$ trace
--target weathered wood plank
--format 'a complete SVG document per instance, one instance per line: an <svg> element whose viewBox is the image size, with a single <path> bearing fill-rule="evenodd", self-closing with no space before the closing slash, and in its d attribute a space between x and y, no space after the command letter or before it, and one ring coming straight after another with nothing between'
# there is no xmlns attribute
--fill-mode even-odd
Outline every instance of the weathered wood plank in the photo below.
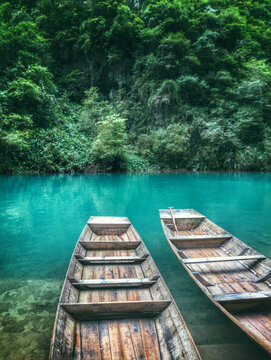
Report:
<svg viewBox="0 0 271 360"><path fill-rule="evenodd" d="M230 235L225 234L221 234L219 235L200 235L182 236L171 236L170 235L169 240L174 241L193 240L198 240L200 244L200 240L228 240L232 238L232 236Z"/></svg>
<svg viewBox="0 0 271 360"><path fill-rule="evenodd" d="M271 300L271 291L254 291L252 292L247 292L235 293L218 295L214 295L213 298L216 301L224 304L229 303L250 302L270 302Z"/></svg>
<svg viewBox="0 0 271 360"><path fill-rule="evenodd" d="M64 336L64 340L62 343L61 353L65 358L69 359L72 354L74 345L75 328L75 324L76 324L75 320L68 316L66 316L65 319L63 332Z"/></svg>
<svg viewBox="0 0 271 360"><path fill-rule="evenodd" d="M80 244L87 250L115 250L128 249L126 250L132 249L136 249L142 241L80 241Z"/></svg>
<svg viewBox="0 0 271 360"><path fill-rule="evenodd" d="M170 300L163 300L157 301L153 300L151 301L132 301L110 302L79 303L61 303L60 306L77 319L82 320L117 319L121 319L139 317L152 317L156 316L168 307L171 302Z"/></svg>
<svg viewBox="0 0 271 360"><path fill-rule="evenodd" d="M99 322L99 333L101 350L101 354L102 360L112 360L110 345L110 339L109 335L108 322L106 321L101 321L103 322Z"/></svg>
<svg viewBox="0 0 271 360"><path fill-rule="evenodd" d="M203 247L217 247L221 245L226 241L232 238L231 237L230 235L194 235L192 232L191 236L173 236L169 237L169 240L179 249L193 248L202 246Z"/></svg>
<svg viewBox="0 0 271 360"><path fill-rule="evenodd" d="M264 282L264 281L268 280L271 276L271 270L269 270L267 274L266 274L254 281L256 283Z"/></svg>
<svg viewBox="0 0 271 360"><path fill-rule="evenodd" d="M156 329L155 330L155 325L153 321L149 319L144 319L140 321L142 337L144 346L145 358L147 360L159 360L161 359L159 346Z"/></svg>
<svg viewBox="0 0 271 360"><path fill-rule="evenodd" d="M85 360L102 360L100 347L99 336L98 324L95 322L82 322L81 325L81 329L82 347L81 352L82 350L82 358Z"/></svg>
<svg viewBox="0 0 271 360"><path fill-rule="evenodd" d="M78 260L78 261L84 264L133 264L137 264L141 263L146 260L146 259L149 255L147 254L143 256L139 257L140 256L127 256L99 257L98 256L94 257L84 257L80 254L76 254L74 255Z"/></svg>
<svg viewBox="0 0 271 360"><path fill-rule="evenodd" d="M128 229L131 225L130 220L129 222L128 218L122 217L94 217L90 217L88 221L88 225L92 231L99 235L113 235L117 234L120 235L128 230Z"/></svg>
<svg viewBox="0 0 271 360"><path fill-rule="evenodd" d="M102 216L91 216L87 222L89 224L102 225L107 228L110 227L112 226L110 225L118 225L116 226L123 225L131 225L131 224L127 217L120 217Z"/></svg>
<svg viewBox="0 0 271 360"><path fill-rule="evenodd" d="M192 209L176 209L172 208L173 215L175 219L198 219L203 220L206 218L203 215ZM159 210L160 218L163 219L171 219L171 212L167 209L161 209Z"/></svg>
<svg viewBox="0 0 271 360"><path fill-rule="evenodd" d="M84 289L87 288L110 288L127 287L131 288L136 287L149 287L155 284L159 277L158 275L151 278L134 278L112 279L97 279L81 280L77 281L72 279L69 279L71 282L74 287Z"/></svg>
<svg viewBox="0 0 271 360"><path fill-rule="evenodd" d="M262 260L266 258L265 256L261 255L246 255L242 256L238 256L218 257L214 257L198 258L186 259L182 259L182 262L185 264L198 264L202 263L221 262L235 261L254 260Z"/></svg>
<svg viewBox="0 0 271 360"><path fill-rule="evenodd" d="M120 321L119 322L119 332L121 340L124 358L125 359L136 359L135 351L131 337L131 335L128 322L124 320Z"/></svg>
<svg viewBox="0 0 271 360"><path fill-rule="evenodd" d="M142 337L141 333L140 322L138 319L133 320L129 321L129 327L132 341L134 346L134 350L136 355L135 359L145 359L144 350L144 346Z"/></svg>
<svg viewBox="0 0 271 360"><path fill-rule="evenodd" d="M124 359L124 357L122 347L119 330L119 326L117 321L109 321L108 324L109 334L110 340L111 354L112 360L115 360Z"/></svg>
<svg viewBox="0 0 271 360"><path fill-rule="evenodd" d="M191 209L180 210L178 209L173 209L172 211L178 230L178 231L185 230L189 230L193 229L197 227L205 220L205 216L202 215L195 211ZM160 216L160 217L169 228L175 230L175 228L172 219L171 211L167 209L168 210L159 210Z"/></svg>
<svg viewBox="0 0 271 360"><path fill-rule="evenodd" d="M195 277L202 285L207 286L213 286L213 284L207 280L203 278L203 277L200 273L196 272L192 272L192 273Z"/></svg>
<svg viewBox="0 0 271 360"><path fill-rule="evenodd" d="M81 335L81 324L82 323L78 322L76 324L76 328L75 349L75 357L77 360L81 360L82 356L82 352Z"/></svg>

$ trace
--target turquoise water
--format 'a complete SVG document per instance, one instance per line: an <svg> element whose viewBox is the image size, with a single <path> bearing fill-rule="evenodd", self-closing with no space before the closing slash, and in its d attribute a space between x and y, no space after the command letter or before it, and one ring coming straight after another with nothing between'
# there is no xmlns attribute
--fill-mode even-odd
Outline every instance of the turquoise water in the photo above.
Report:
<svg viewBox="0 0 271 360"><path fill-rule="evenodd" d="M215 360L268 359L267 355L222 314L205 296L188 276L172 252L164 237L159 220L158 209L173 206L177 208L194 208L259 251L271 258L271 174L165 174L161 175L97 175L63 176L22 176L0 177L0 353L0 359L25 360L47 359L52 328L57 304L62 284L74 245L89 216L94 215L128 216L150 250L176 301L186 321L204 360Z"/></svg>

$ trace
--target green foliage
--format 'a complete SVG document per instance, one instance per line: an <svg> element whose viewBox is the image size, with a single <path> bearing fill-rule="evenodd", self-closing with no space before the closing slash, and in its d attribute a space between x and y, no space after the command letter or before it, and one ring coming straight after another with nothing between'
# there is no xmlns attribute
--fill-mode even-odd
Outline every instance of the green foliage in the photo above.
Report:
<svg viewBox="0 0 271 360"><path fill-rule="evenodd" d="M43 129L34 135L30 141L28 159L28 167L34 172L51 173L66 172L70 173L81 172L86 172L95 170L92 153L90 139L80 132L78 132L78 127L72 122L66 121L65 124L53 128L48 130Z"/></svg>
<svg viewBox="0 0 271 360"><path fill-rule="evenodd" d="M102 99L99 93L98 88L92 87L85 93L86 97L83 101L83 107L81 115L81 120L80 124L82 131L93 139L97 136L98 132L98 125L101 120L106 116L113 113L113 108L111 104L107 101Z"/></svg>
<svg viewBox="0 0 271 360"><path fill-rule="evenodd" d="M20 114L32 114L33 120L36 125L41 126L47 126L53 120L54 116L54 112L53 108L54 104L54 97L50 94L47 93L44 87L38 85L30 79L21 78L17 78L17 79L9 83L9 86L7 90L7 97L10 110L16 111Z"/></svg>
<svg viewBox="0 0 271 360"><path fill-rule="evenodd" d="M88 83L85 78L85 74L81 71L77 69L73 69L72 71L60 80L60 83L64 90L66 91L67 95L71 101L80 102L80 100L84 97L84 93L86 89Z"/></svg>
<svg viewBox="0 0 271 360"><path fill-rule="evenodd" d="M187 167L188 161L190 136L189 131L189 127L186 125L172 124L174 125L170 125L165 129L159 129L154 131L147 135L148 134L140 135L138 143L138 149L140 153L145 158L150 159L151 162L157 165L167 168L183 168Z"/></svg>
<svg viewBox="0 0 271 360"><path fill-rule="evenodd" d="M236 159L236 169L238 170L253 171L261 171L266 169L266 159L264 159L264 156L262 152L257 147L247 146L238 151Z"/></svg>
<svg viewBox="0 0 271 360"><path fill-rule="evenodd" d="M129 171L185 168L201 170L271 170L271 65L271 32L270 28L271 0L260 1L240 0L173 0L93 0L89 1L77 0L3 1L0 6L0 172L68 172L125 170Z"/></svg>
<svg viewBox="0 0 271 360"><path fill-rule="evenodd" d="M146 159L141 157L136 153L134 149L127 149L125 155L125 161L124 165L127 170L128 171L133 173L134 171L135 173L142 172L154 172L158 170L159 169L157 166L151 165L149 161Z"/></svg>
<svg viewBox="0 0 271 360"><path fill-rule="evenodd" d="M240 146L237 139L236 134L232 131L230 123L226 123L218 124L215 122L208 123L204 123L202 130L200 134L201 144L197 150L196 156L193 160L193 168L200 170L230 170L235 168L236 154L237 151Z"/></svg>
<svg viewBox="0 0 271 360"><path fill-rule="evenodd" d="M7 173L12 172L14 168L23 158L23 154L25 150L28 146L29 141L31 137L32 120L30 116L21 116L17 114L12 114L7 116L3 115L1 119L0 136L0 172Z"/></svg>
<svg viewBox="0 0 271 360"><path fill-rule="evenodd" d="M93 149L94 155L98 163L103 169L112 170L112 169L119 170L124 170L125 154L126 150L127 136L125 126L126 119L122 118L117 115L108 115L99 123L98 130L98 134L93 144Z"/></svg>

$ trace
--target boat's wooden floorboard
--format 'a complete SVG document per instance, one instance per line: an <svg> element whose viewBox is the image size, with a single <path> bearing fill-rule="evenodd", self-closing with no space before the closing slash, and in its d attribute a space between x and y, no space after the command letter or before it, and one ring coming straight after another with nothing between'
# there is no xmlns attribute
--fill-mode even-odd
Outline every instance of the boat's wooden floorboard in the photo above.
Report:
<svg viewBox="0 0 271 360"><path fill-rule="evenodd" d="M213 230L207 229L205 226L201 225L200 226L196 228L191 231L192 230L181 230L177 232L180 234L177 234L175 230L173 231L171 231L173 237L174 236L185 236L202 235L217 235L217 233Z"/></svg>
<svg viewBox="0 0 271 360"><path fill-rule="evenodd" d="M87 291L82 290L80 291L79 302L89 302L124 301L129 301L152 300L150 289L128 289L108 290L100 289L98 290ZM82 280L91 279L113 279L136 278L145 278L141 264L135 265L128 265L106 265L92 266L85 265L83 268L83 272L81 278ZM136 250L92 250L87 252L87 256L132 256L136 255ZM130 238L125 234L120 237L115 235L99 236L96 237L96 241L120 241L124 239L127 241L131 241L135 240L130 233Z"/></svg>
<svg viewBox="0 0 271 360"><path fill-rule="evenodd" d="M74 331L75 342L67 343L63 344L62 352L66 354L74 354L73 359L79 360L83 359L86 360L110 360L131 359L160 360L159 344L157 339L155 321L151 319L131 319L129 320L92 321L82 321L67 327L67 330Z"/></svg>
<svg viewBox="0 0 271 360"><path fill-rule="evenodd" d="M269 285L265 283L261 283L255 284L254 282L258 277L242 263L238 262L230 263L232 262L226 262L222 263L218 263L191 265L194 271L200 272L208 281L215 285L207 287L211 295L223 295L221 294L261 291L265 290L270 291ZM235 314L235 317L265 343L270 345L271 330L270 332L271 312L261 315L257 311L253 317L251 311L246 314L242 312ZM206 248L204 249L190 249L185 252L186 256L193 257L225 256L225 252L221 249L217 248Z"/></svg>
<svg viewBox="0 0 271 360"><path fill-rule="evenodd" d="M129 234L129 229L128 232L121 235L98 235L94 233L92 233L90 238L87 240L92 241L102 242L106 241L110 242L111 241L122 241L126 242L131 241L137 241L137 240L130 231L130 233ZM130 238L129 236L130 235Z"/></svg>
<svg viewBox="0 0 271 360"><path fill-rule="evenodd" d="M138 319L99 321L80 321L82 322L71 321L68 316L66 319L66 332L74 335L66 338L75 338L76 342L66 343L63 350L65 354L74 354L73 360L109 360L132 359L160 360L160 354L158 336L155 320L151 319ZM114 279L137 278L144 278L148 276L148 269L146 265L143 271L143 264L129 265L131 264L109 265L88 265L86 264L81 267L75 268L75 276L77 280L98 279ZM150 288L110 289L101 289L90 290L80 290L77 303L102 302L134 301L147 300L154 300ZM90 257L137 256L136 249L126 250L125 249L117 250L87 250L85 256ZM93 234L90 241L121 241L125 242L138 240L129 232L121 236L113 235L99 235ZM68 326L67 321L71 323Z"/></svg>
<svg viewBox="0 0 271 360"><path fill-rule="evenodd" d="M86 257L102 257L123 256L136 256L136 251L134 250L88 250L86 254Z"/></svg>
<svg viewBox="0 0 271 360"><path fill-rule="evenodd" d="M190 264L189 267L194 271L198 271L212 283L220 283L241 281L254 281L259 277L246 267L246 264L252 263L254 260L249 260L245 262L222 262L203 264ZM189 249L182 252L189 258L195 258L216 257L228 255L220 248L207 248L203 249L199 248Z"/></svg>

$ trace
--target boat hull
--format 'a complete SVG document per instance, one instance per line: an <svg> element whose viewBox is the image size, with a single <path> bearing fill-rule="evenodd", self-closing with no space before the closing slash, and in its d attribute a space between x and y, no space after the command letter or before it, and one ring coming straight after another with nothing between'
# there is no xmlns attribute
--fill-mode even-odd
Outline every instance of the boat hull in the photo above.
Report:
<svg viewBox="0 0 271 360"><path fill-rule="evenodd" d="M145 245L127 218L91 217L84 229L75 247L64 283L57 311L50 352L49 360L117 359L121 360L126 359L187 359L195 360L201 358L182 317L167 287Z"/></svg>
<svg viewBox="0 0 271 360"><path fill-rule="evenodd" d="M271 266L271 261L226 231L209 220L203 215L192 209L174 209L172 214L169 209L160 211L160 216L162 227L169 244L177 257L188 273L209 299L229 318L257 343L271 355L271 335L270 331L271 325L271 287L269 283L270 278L268 270ZM173 214L176 224L176 228L171 220ZM267 279L263 278L266 274Z"/></svg>

